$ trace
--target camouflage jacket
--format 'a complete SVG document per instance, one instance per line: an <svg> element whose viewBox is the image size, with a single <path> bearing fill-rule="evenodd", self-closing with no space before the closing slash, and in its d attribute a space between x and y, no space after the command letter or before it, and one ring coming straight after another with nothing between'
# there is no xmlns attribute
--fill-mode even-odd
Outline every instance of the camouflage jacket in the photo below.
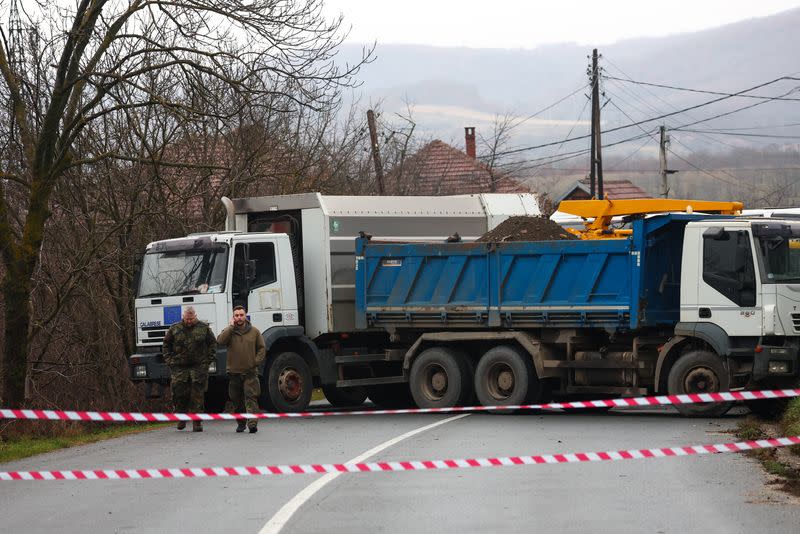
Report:
<svg viewBox="0 0 800 534"><path fill-rule="evenodd" d="M190 327L182 321L171 325L164 338L163 347L164 359L170 367L191 367L202 364L208 365L216 359L216 339L208 324L198 321Z"/></svg>

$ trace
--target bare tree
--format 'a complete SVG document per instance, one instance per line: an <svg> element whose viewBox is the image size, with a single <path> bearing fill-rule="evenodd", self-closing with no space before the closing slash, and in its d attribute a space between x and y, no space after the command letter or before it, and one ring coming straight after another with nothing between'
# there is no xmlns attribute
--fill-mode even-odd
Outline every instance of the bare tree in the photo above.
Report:
<svg viewBox="0 0 800 534"><path fill-rule="evenodd" d="M326 110L337 104L341 88L355 83L353 77L361 64L340 67L332 60L343 38L341 18L328 21L321 14L321 0L255 0L251 1L177 0L166 4L158 0L83 0L55 3L41 0L19 21L27 36L24 56L6 27L0 26L0 97L6 104L0 126L0 250L4 307L3 356L3 401L16 406L24 402L27 361L34 328L32 310L33 279L42 259L41 250L50 235L49 221L59 207L53 205L53 194L91 166L90 177L100 183L103 179L101 169L111 161L133 176L145 164L169 188L163 169L204 167L208 173L212 166L188 157L186 152L166 150L171 141L189 142L192 126L202 132L234 124L245 107L265 106L290 115L301 109ZM127 131L135 131L140 142L131 147L110 137L107 143L97 143L100 132L120 136ZM89 204L91 183L82 179L74 197ZM96 219L97 224L110 224L108 220ZM116 128L106 128L114 119Z"/></svg>

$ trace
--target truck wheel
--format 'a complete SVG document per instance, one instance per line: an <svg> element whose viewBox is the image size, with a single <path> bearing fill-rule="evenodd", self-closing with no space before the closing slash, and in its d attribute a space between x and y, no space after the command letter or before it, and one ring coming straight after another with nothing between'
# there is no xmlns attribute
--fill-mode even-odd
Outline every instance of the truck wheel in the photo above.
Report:
<svg viewBox="0 0 800 534"><path fill-rule="evenodd" d="M339 388L334 385L323 385L322 390L327 400L335 407L348 407L359 406L363 404L367 397L367 392L365 388L361 387Z"/></svg>
<svg viewBox="0 0 800 534"><path fill-rule="evenodd" d="M722 360L714 353L702 350L695 350L682 355L672 367L668 376L668 393L672 395L698 393L712 393L729 391L730 377L723 365ZM732 401L717 403L679 404L675 406L680 414L689 417L719 417L728 412L733 405Z"/></svg>
<svg viewBox="0 0 800 534"><path fill-rule="evenodd" d="M380 407L386 409L396 409L411 408L415 407L414 401L409 389L408 384L402 383L398 384L388 384L372 386L367 389L369 398L373 402Z"/></svg>
<svg viewBox="0 0 800 534"><path fill-rule="evenodd" d="M435 347L424 350L415 360L412 365L410 375L410 390L416 404L421 408L431 408L452 407L461 403L466 397L470 395L469 388L465 388L467 373L466 363L460 355L446 347Z"/></svg>
<svg viewBox="0 0 800 534"><path fill-rule="evenodd" d="M306 410L311 400L313 386L313 381L310 369L305 361L299 354L292 352L285 352L277 355L269 365L266 375L266 391L269 403L277 412L294 412Z"/></svg>
<svg viewBox="0 0 800 534"><path fill-rule="evenodd" d="M522 355L516 348L509 346L499 346L491 349L484 354L479 361L476 369L474 384L478 399L483 406L496 406L524 404L528 398L531 379L534 375L530 359Z"/></svg>

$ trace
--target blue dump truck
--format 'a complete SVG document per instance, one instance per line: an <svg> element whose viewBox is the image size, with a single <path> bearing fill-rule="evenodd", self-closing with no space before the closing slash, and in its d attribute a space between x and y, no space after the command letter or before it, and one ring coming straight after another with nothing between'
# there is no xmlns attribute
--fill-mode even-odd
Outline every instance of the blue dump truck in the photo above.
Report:
<svg viewBox="0 0 800 534"><path fill-rule="evenodd" d="M330 197L310 194L228 201L228 231L151 243L144 258L137 300L137 353L129 357L132 380L162 387L170 378L159 349L166 329L189 304L217 330L226 324L234 304L246 305L251 320L263 333L268 354L262 370L262 405L270 410L297 411L307 408L314 387L321 387L333 405L356 405L368 398L380 406L516 405L556 399L691 393L796 386L800 369L800 220L737 216L742 204L680 200L582 201L562 202L560 210L586 219L586 227L570 240L544 240L563 235L520 234L514 243L498 238L475 240L483 234L500 231L511 216L539 214L534 201L526 195L477 195L453 197ZM209 406L222 407L225 399L225 352L221 349L210 371ZM726 412L729 403L680 405L685 416L717 416ZM751 408L768 412L776 406L772 401L757 401Z"/></svg>
<svg viewBox="0 0 800 534"><path fill-rule="evenodd" d="M423 408L478 403L485 405L512 405L564 398L712 392L793 385L797 382L800 323L800 262L794 252L800 235L800 222L689 213L669 213L647 216L639 213L626 230L615 232L600 227L595 239L526 242L410 243L375 242L364 236L356 244L356 329L382 332L403 353L402 368L415 403ZM719 416L730 408L729 404L680 405L679 411L689 416ZM756 410L771 410L770 402L751 406ZM620 211L637 212L633 205Z"/></svg>

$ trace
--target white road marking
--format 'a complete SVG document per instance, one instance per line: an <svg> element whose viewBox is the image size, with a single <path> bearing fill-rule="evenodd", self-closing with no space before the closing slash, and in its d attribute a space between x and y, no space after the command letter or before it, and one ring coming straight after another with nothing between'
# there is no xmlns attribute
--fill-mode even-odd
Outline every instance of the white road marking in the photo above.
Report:
<svg viewBox="0 0 800 534"><path fill-rule="evenodd" d="M342 474L341 472L328 473L307 486L289 501L269 520L259 532L259 534L276 534L280 532L296 511L326 485ZM378 445L345 463L360 463L388 448L408 438L452 421L471 415L467 413L445 419L432 424L421 427L398 436Z"/></svg>

